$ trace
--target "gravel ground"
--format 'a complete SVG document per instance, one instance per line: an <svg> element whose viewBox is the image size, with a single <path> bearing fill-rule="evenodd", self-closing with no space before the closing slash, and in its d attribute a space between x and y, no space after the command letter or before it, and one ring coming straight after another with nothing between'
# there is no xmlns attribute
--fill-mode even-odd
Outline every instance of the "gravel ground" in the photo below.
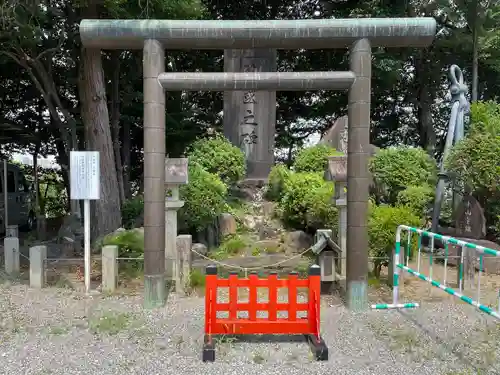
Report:
<svg viewBox="0 0 500 375"><path fill-rule="evenodd" d="M223 337L218 343L216 363L201 363L201 353L203 322L203 299L199 297L179 297L171 294L167 307L153 311L143 311L140 296L111 296L97 295L90 297L64 289L49 288L39 291L32 290L23 285L0 284L0 374L20 375L79 374L93 375L172 374L180 375L217 374L268 375L322 374L403 374L407 375L500 374L500 325L464 304L427 304L419 309L402 313L395 311L375 311L355 315L326 298L322 307L322 334L329 348L331 358L326 362L312 362L307 343L243 342Z"/></svg>

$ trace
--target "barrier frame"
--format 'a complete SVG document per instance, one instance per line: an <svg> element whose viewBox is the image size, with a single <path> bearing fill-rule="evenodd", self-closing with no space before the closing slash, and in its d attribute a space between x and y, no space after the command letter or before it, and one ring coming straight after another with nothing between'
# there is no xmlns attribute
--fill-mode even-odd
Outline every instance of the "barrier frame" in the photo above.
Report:
<svg viewBox="0 0 500 375"><path fill-rule="evenodd" d="M253 334L304 335L308 341L315 359L319 361L328 360L328 349L320 333L320 294L321 290L320 269L319 265L312 265L309 269L309 273L307 279L300 279L297 272L290 272L287 278L278 278L277 272L271 272L267 278L259 278L256 272L251 272L247 278L240 278L237 272L231 272L228 278L219 278L217 274L217 268L214 264L206 267L205 296L205 332L203 350L203 361L215 362L215 343L214 336L221 335L248 335ZM217 288L229 288L229 301L222 303L217 302ZM297 288L304 288L308 288L308 300L304 303L297 303ZM262 302L258 301L257 288L268 288L268 302ZM248 288L249 294L248 301L238 302L238 288ZM286 288L288 293L288 302L278 302L278 288ZM229 312L229 318L217 318L217 312ZM257 318L257 311L264 311L269 314L266 318ZM278 311L288 311L288 318L278 318ZM307 311L307 318L297 317L297 311ZM238 318L238 312L248 312L248 318Z"/></svg>
<svg viewBox="0 0 500 375"><path fill-rule="evenodd" d="M434 286L472 306L476 307L480 311L499 320L500 320L500 300L499 303L499 311L497 312L488 306L482 305L479 301L479 292L477 301L467 296L462 293L463 285L463 271L464 255L466 251L474 251L480 254L480 264L479 275L480 275L482 266L482 257L485 255L500 257L500 251L495 250L447 236L404 225L399 225L396 232L396 237L395 250L393 260L393 299L392 304L379 304L371 305L371 309L382 310L392 309L415 308L419 307L419 303L399 303L399 276L402 271L407 273L429 283ZM446 273L444 284L432 279L432 268L430 276L426 276L418 271L412 269L400 262L401 256L401 232L404 230L408 231L408 235L415 233L419 235L419 240L424 237L430 237L432 246L431 253L432 254L435 239L441 240L446 249L449 244L461 246L462 249L459 266L459 291L446 286ZM445 271L447 264L447 254L445 260ZM419 241L419 258L421 249ZM478 281L480 284L480 276Z"/></svg>

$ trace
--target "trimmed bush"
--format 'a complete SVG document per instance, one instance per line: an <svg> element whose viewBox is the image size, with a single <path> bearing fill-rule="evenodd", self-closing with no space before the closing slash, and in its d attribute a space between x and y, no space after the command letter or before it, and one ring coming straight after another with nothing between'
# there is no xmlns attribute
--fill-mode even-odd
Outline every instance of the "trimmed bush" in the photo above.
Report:
<svg viewBox="0 0 500 375"><path fill-rule="evenodd" d="M133 198L127 200L123 203L122 208L122 224L124 228L129 229L136 227L139 218L143 214L144 206L144 202L143 197L144 196L140 195Z"/></svg>
<svg viewBox="0 0 500 375"><path fill-rule="evenodd" d="M273 201L278 201L282 198L284 186L285 181L292 172L284 165L277 165L271 168L268 178L268 183L265 195L268 200Z"/></svg>
<svg viewBox="0 0 500 375"><path fill-rule="evenodd" d="M337 210L333 204L332 199L334 191L334 186L332 182L327 182L323 180L323 175L319 173L292 173L285 181L283 195L279 203L279 207L282 213L282 218L286 225L295 229L312 230L320 228L331 228L336 225Z"/></svg>
<svg viewBox="0 0 500 375"><path fill-rule="evenodd" d="M420 186L411 186L399 192L397 198L397 205L409 207L415 214L422 215L427 215L432 204L433 204L435 193L434 189L430 186L426 185Z"/></svg>
<svg viewBox="0 0 500 375"><path fill-rule="evenodd" d="M245 157L243 152L239 148L234 146L223 136L219 135L212 138L204 138L196 140L189 148L187 154L190 164L198 164L207 171L216 175L226 184L233 184L244 178L246 170Z"/></svg>
<svg viewBox="0 0 500 375"><path fill-rule="evenodd" d="M370 256L376 258L373 260L374 266L374 273L376 277L380 276L382 266L387 266L389 263L388 259L391 255L395 245L395 235L398 226L402 224L414 227L420 227L421 223L421 219L408 207L404 206L395 207L387 205L376 205L370 204L370 210L368 223L369 243L369 252ZM404 232L401 240L403 244L407 244L407 233ZM417 239L415 235L411 238L415 242L411 248L415 248ZM410 257L413 255L410 251Z"/></svg>
<svg viewBox="0 0 500 375"><path fill-rule="evenodd" d="M180 187L180 197L186 202L179 212L179 218L184 223L184 227L193 230L198 231L213 223L214 219L226 210L227 187L218 176L207 171L197 164L189 163L189 183Z"/></svg>
<svg viewBox="0 0 500 375"><path fill-rule="evenodd" d="M322 144L321 144L301 149L297 154L293 166L294 171L299 172L311 172L324 173L327 166L329 156L342 155L344 154L338 151L334 148L328 145Z"/></svg>
<svg viewBox="0 0 500 375"><path fill-rule="evenodd" d="M396 203L398 193L410 186L420 186L425 185L434 186L437 178L437 166L435 160L428 155L423 149L403 146L379 150L375 156L370 161L369 166L376 188L377 201L392 204Z"/></svg>

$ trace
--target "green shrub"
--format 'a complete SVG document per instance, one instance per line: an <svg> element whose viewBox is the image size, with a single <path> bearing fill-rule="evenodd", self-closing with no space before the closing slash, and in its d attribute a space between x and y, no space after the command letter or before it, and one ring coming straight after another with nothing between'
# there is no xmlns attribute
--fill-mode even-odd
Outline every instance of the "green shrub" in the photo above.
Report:
<svg viewBox="0 0 500 375"><path fill-rule="evenodd" d="M469 136L480 134L500 135L500 105L493 101L486 101L484 102L476 102L471 104L470 119L471 124L469 132Z"/></svg>
<svg viewBox="0 0 500 375"><path fill-rule="evenodd" d="M143 214L144 206L144 202L143 197L144 196L140 195L125 201L122 206L122 224L125 229L130 229L135 227L139 217Z"/></svg>
<svg viewBox="0 0 500 375"><path fill-rule="evenodd" d="M140 229L131 229L112 233L103 238L102 242L102 246L110 245L114 245L118 247L118 257L123 258L130 258L130 260L123 260L119 262L119 266L120 272L123 272L129 276L137 276L137 273L144 269L144 231Z"/></svg>
<svg viewBox="0 0 500 375"><path fill-rule="evenodd" d="M226 184L232 184L240 180L245 176L246 168L244 153L237 147L233 146L227 139L220 135L210 138L197 139L189 148L187 155L190 164L198 164L209 172L219 176Z"/></svg>
<svg viewBox="0 0 500 375"><path fill-rule="evenodd" d="M411 186L399 192L397 198L397 205L402 206L406 206L410 208L415 214L422 215L427 215L432 204L434 200L434 190L432 186L426 185L420 186Z"/></svg>
<svg viewBox="0 0 500 375"><path fill-rule="evenodd" d="M486 134L473 133L465 138L452 149L446 161L446 168L455 175L460 186L468 185L474 195L485 210L485 215L489 232L498 236L497 227L497 220L500 213L500 137Z"/></svg>
<svg viewBox="0 0 500 375"><path fill-rule="evenodd" d="M144 253L144 234L143 230L139 229L133 229L129 230L124 230L113 233L103 238L102 246L110 245L114 245L118 246L119 250L119 257L123 257L138 258L143 257Z"/></svg>
<svg viewBox="0 0 500 375"><path fill-rule="evenodd" d="M332 202L334 190L334 184L331 182L324 181L322 173L291 173L285 181L283 195L279 203L279 207L282 213L282 218L286 225L298 229L317 229L321 227L329 228L336 224L337 211Z"/></svg>
<svg viewBox="0 0 500 375"><path fill-rule="evenodd" d="M376 277L380 277L381 267L388 265L388 259L391 255L395 244L395 238L397 227L402 224L418 228L421 224L421 219L408 207L403 206L397 207L386 205L376 205L370 204L368 224L369 244L369 252L370 256L376 258L373 260L374 266L374 272ZM404 232L401 240L402 244L406 244L408 233ZM417 237L412 235L412 239L415 242L411 248L415 248Z"/></svg>
<svg viewBox="0 0 500 375"><path fill-rule="evenodd" d="M370 160L369 167L371 173L376 187L377 201L393 204L395 203L399 192L409 186L435 185L437 176L437 166L435 162L423 149L403 146L379 150L375 156Z"/></svg>
<svg viewBox="0 0 500 375"><path fill-rule="evenodd" d="M324 173L327 166L329 156L342 155L344 154L338 151L332 147L328 145L322 144L321 144L301 149L297 154L293 166L294 171L299 172L311 172Z"/></svg>
<svg viewBox="0 0 500 375"><path fill-rule="evenodd" d="M287 179L291 172L285 165L275 165L271 170L268 177L268 184L266 190L266 198L271 201L278 201L282 198L284 186L285 179Z"/></svg>
<svg viewBox="0 0 500 375"><path fill-rule="evenodd" d="M189 183L180 187L180 196L185 202L184 207L179 210L179 217L185 227L197 231L202 230L208 225L212 224L216 217L223 213L226 208L227 188L226 186L217 175L208 172L199 165L190 162L189 167Z"/></svg>

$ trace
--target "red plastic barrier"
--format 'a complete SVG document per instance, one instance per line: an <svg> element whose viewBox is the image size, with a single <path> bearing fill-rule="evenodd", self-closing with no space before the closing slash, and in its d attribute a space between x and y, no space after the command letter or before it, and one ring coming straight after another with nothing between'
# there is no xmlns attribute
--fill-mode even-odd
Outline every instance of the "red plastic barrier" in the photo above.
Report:
<svg viewBox="0 0 500 375"><path fill-rule="evenodd" d="M215 344L212 335L236 335L257 334L306 335L316 360L328 360L328 349L320 335L320 298L321 286L319 265L312 265L309 270L309 275L307 279L299 279L297 273L292 271L286 279L278 279L277 272L272 272L267 279L259 278L256 272L252 272L248 278L239 278L237 273L231 273L228 279L218 278L216 265L206 267L205 298L205 338L203 350L203 361L215 361ZM229 288L229 301L224 303L217 302L217 294L218 288ZM308 288L308 301L304 303L297 303L297 288ZM268 302L258 302L257 288L268 288ZM238 302L238 288L248 288L249 294L248 301ZM278 288L286 288L288 292L288 303L278 302ZM228 312L228 318L217 318L217 312ZM278 318L278 312L285 311L289 314L287 318ZM307 311L307 317L296 317L299 311ZM258 317L258 312L267 312L267 318ZM248 317L242 318L238 317L238 312L245 312Z"/></svg>

